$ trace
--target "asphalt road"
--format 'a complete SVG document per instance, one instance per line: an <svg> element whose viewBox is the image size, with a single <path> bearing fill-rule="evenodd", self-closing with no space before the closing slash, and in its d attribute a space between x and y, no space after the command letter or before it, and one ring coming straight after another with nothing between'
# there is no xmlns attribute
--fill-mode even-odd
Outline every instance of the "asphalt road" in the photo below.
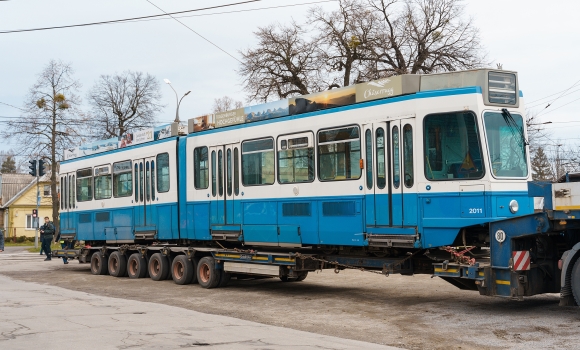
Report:
<svg viewBox="0 0 580 350"><path fill-rule="evenodd" d="M338 275L330 270L310 274L304 282L284 283L276 279L233 281L225 288L207 290L195 285L179 286L170 281L155 282L149 279L133 280L108 276L92 276L88 265L75 262L65 265L58 259L46 263L30 255L34 262L27 262L0 257L0 274L19 280L55 286L96 296L118 298L124 302L138 301L165 305L212 315L217 315L274 326L328 336L412 349L564 349L577 348L580 343L580 307L558 307L558 294L552 294L533 297L521 302L481 296L476 292L459 290L439 279L428 276L394 276L386 277L358 271L343 271ZM149 305L141 310L147 313Z"/></svg>

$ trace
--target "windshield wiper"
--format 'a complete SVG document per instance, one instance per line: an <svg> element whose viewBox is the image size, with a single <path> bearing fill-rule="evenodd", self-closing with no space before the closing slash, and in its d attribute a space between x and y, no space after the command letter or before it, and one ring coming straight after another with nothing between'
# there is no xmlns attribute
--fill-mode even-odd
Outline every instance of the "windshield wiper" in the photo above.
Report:
<svg viewBox="0 0 580 350"><path fill-rule="evenodd" d="M523 141L524 147L529 145L529 143L524 136L523 127L520 129L510 112L505 108L504 107L501 111L505 122L510 128L512 134L520 136Z"/></svg>

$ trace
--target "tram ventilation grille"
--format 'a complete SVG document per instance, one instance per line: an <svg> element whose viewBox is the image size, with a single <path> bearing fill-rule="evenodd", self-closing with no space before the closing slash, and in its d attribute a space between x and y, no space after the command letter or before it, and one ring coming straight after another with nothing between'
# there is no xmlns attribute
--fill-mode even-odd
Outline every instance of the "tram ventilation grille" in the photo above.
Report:
<svg viewBox="0 0 580 350"><path fill-rule="evenodd" d="M79 214L79 223L90 223L91 221L91 214L87 214L89 213L85 214Z"/></svg>
<svg viewBox="0 0 580 350"><path fill-rule="evenodd" d="M95 214L95 220L98 222L108 222L110 219L110 212L100 212Z"/></svg>
<svg viewBox="0 0 580 350"><path fill-rule="evenodd" d="M323 202L322 204L323 216L355 216L356 214L355 205L355 201L342 201L340 202Z"/></svg>
<svg viewBox="0 0 580 350"><path fill-rule="evenodd" d="M311 214L310 203L284 203L283 202L282 207L283 216L311 216Z"/></svg>

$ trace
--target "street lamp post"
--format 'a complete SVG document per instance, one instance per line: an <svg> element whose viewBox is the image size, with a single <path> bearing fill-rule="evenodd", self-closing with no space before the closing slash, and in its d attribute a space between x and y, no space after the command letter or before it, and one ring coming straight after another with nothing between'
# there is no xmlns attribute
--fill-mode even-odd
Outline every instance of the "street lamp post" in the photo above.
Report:
<svg viewBox="0 0 580 350"><path fill-rule="evenodd" d="M164 79L164 82L170 86L174 92L176 96L177 107L176 110L176 117L174 121L175 122L180 124L179 111L180 104L184 97L191 93L191 90L189 90L179 99L178 95L176 91L171 84L171 83L168 79Z"/></svg>

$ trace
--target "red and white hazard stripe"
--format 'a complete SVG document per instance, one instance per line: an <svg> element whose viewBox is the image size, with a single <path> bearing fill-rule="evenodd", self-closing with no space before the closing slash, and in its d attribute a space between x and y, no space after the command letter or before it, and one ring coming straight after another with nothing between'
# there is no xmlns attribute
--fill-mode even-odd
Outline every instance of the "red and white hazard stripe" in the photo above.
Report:
<svg viewBox="0 0 580 350"><path fill-rule="evenodd" d="M513 262L513 270L516 271L530 270L531 260L529 251L514 251L512 252Z"/></svg>

